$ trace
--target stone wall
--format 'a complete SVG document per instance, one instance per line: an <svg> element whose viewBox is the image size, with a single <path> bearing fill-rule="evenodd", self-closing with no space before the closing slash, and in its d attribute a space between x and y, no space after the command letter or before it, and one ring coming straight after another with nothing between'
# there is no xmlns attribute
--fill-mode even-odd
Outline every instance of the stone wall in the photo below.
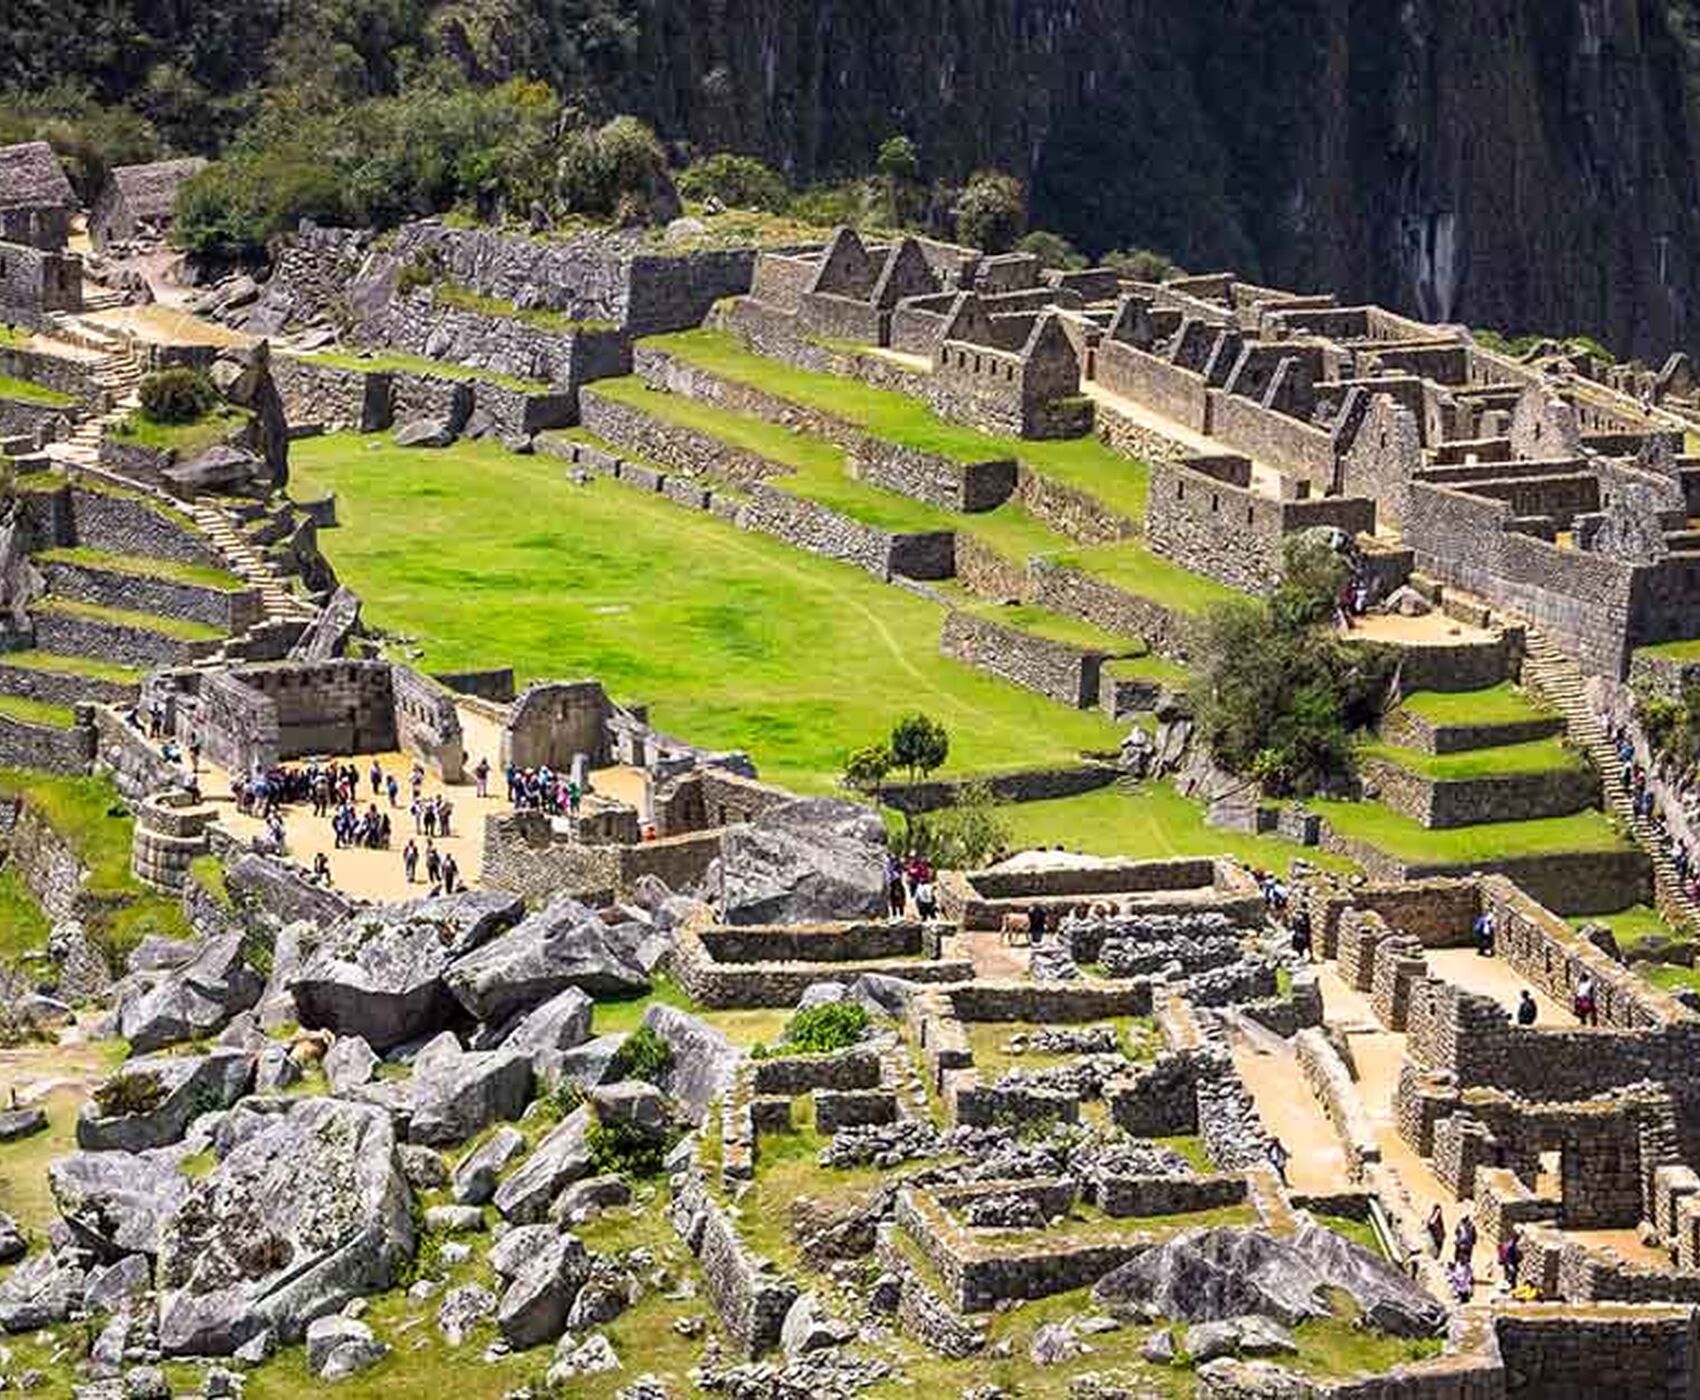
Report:
<svg viewBox="0 0 1700 1400"><path fill-rule="evenodd" d="M1112 393L1152 409L1197 433L1209 435L1211 399L1204 375L1158 357L1122 340L1107 338L1096 347L1094 381Z"/></svg>
<svg viewBox="0 0 1700 1400"><path fill-rule="evenodd" d="M994 676L1076 708L1093 708L1098 701L1102 663L1111 653L1091 650L1052 640L972 614L953 610L947 614L940 636L940 652L946 656Z"/></svg>
<svg viewBox="0 0 1700 1400"><path fill-rule="evenodd" d="M778 1346L784 1318L800 1292L796 1284L776 1273L771 1265L750 1252L739 1237L736 1225L708 1192L699 1173L694 1170L685 1177L670 1211L688 1247L697 1257L707 1291L728 1336L744 1354L754 1358Z"/></svg>
<svg viewBox="0 0 1700 1400"><path fill-rule="evenodd" d="M1362 1180L1366 1164L1380 1161L1381 1153L1374 1124L1368 1116L1346 1064L1322 1030L1313 1028L1300 1031L1294 1040L1295 1058L1306 1083L1322 1106L1340 1139L1344 1152L1347 1169L1354 1180Z"/></svg>
<svg viewBox="0 0 1700 1400"><path fill-rule="evenodd" d="M89 405L102 401L102 395L96 381L92 361L24 347L25 346L0 346L0 376L24 380L63 394L68 394Z"/></svg>
<svg viewBox="0 0 1700 1400"><path fill-rule="evenodd" d="M20 438L37 447L68 437L71 432L73 408L6 398L0 394L0 438Z"/></svg>
<svg viewBox="0 0 1700 1400"><path fill-rule="evenodd" d="M500 764L532 769L546 765L559 771L569 771L576 755L585 754L593 768L607 764L610 756L607 722L614 708L601 684L594 680L534 682L513 702L504 725Z"/></svg>
<svg viewBox="0 0 1700 1400"><path fill-rule="evenodd" d="M897 924L889 936L881 937L881 925L805 930L756 930L753 939L743 937L747 930L680 930L673 962L674 974L698 1004L719 1008L794 1007L809 986L825 981L849 982L862 973L875 973L919 984L957 983L973 976L972 964L965 959L941 959L936 937L923 948L919 928Z"/></svg>
<svg viewBox="0 0 1700 1400"><path fill-rule="evenodd" d="M282 355L273 358L274 374L290 423L346 427L362 432L378 432L414 418L445 416L459 429L477 411L491 418L493 432L505 438L529 437L543 430L567 426L576 421L576 406L569 392L529 392L494 380L386 369L362 370L315 362L305 358Z"/></svg>
<svg viewBox="0 0 1700 1400"><path fill-rule="evenodd" d="M97 765L99 770L109 773L126 800L134 803L178 784L184 779L182 769L166 760L145 738L141 732L112 710L97 705L93 711L97 740Z"/></svg>
<svg viewBox="0 0 1700 1400"><path fill-rule="evenodd" d="M263 607L257 590L246 588L219 588L97 567L76 562L50 560L39 563L54 595L103 607L148 613L156 616L206 624L234 634L245 631L263 618Z"/></svg>
<svg viewBox="0 0 1700 1400"><path fill-rule="evenodd" d="M1487 823L1536 819L1571 814L1593 806L1598 796L1598 776L1580 764L1565 768L1455 780L1437 780L1388 760L1365 756L1359 767L1365 786L1382 804L1430 829L1447 829Z"/></svg>
<svg viewBox="0 0 1700 1400"><path fill-rule="evenodd" d="M92 656L125 665L144 667L183 665L219 650L217 641L185 642L154 631L88 617L38 610L32 614L38 648L53 653Z"/></svg>
<svg viewBox="0 0 1700 1400"><path fill-rule="evenodd" d="M76 254L44 251L19 244L3 243L0 247L0 322L39 328L51 312L62 311L74 312L81 309L82 263Z"/></svg>
<svg viewBox="0 0 1700 1400"><path fill-rule="evenodd" d="M794 547L854 565L883 580L901 577L923 580L944 580L954 576L955 535L950 532L899 534L854 522L822 505L760 483L750 488L748 499L737 515L738 527L776 536Z"/></svg>
<svg viewBox="0 0 1700 1400"><path fill-rule="evenodd" d="M1113 634L1144 640L1152 651L1165 658L1185 665L1197 647L1201 621L1193 615L1181 613L1062 564L1041 557L1030 564L1032 583L1030 600L1057 612L1082 619Z"/></svg>
<svg viewBox="0 0 1700 1400"><path fill-rule="evenodd" d="M1554 714L1515 723L1435 725L1426 718L1404 707L1398 707L1384 714L1379 727L1380 736L1388 743L1434 755L1464 752L1492 746L1529 742L1563 733L1566 725L1561 715Z"/></svg>
<svg viewBox="0 0 1700 1400"><path fill-rule="evenodd" d="M973 534L957 534L955 545L955 578L971 595L996 603L1027 601L1033 590L1033 582L1025 561L1013 561L994 550Z"/></svg>
<svg viewBox="0 0 1700 1400"><path fill-rule="evenodd" d="M119 705L133 704L139 692L139 683L114 681L72 673L62 673L8 664L5 651L0 651L0 694L64 706L85 702Z"/></svg>
<svg viewBox="0 0 1700 1400"><path fill-rule="evenodd" d="M1083 544L1107 543L1138 536L1142 531L1139 523L1109 508L1096 496L1048 477L1021 462L1016 479L1015 494L1033 517L1062 535ZM1128 469L1131 476L1135 465L1129 461Z"/></svg>
<svg viewBox="0 0 1700 1400"><path fill-rule="evenodd" d="M1693 1308L1685 1306L1634 1308L1564 1309L1532 1306L1499 1309L1494 1324L1506 1371L1522 1380L1521 1392L1555 1400L1576 1400L1605 1393L1655 1400L1690 1400L1700 1383L1696 1367L1700 1336Z"/></svg>
<svg viewBox="0 0 1700 1400"><path fill-rule="evenodd" d="M16 870L33 897L53 922L77 917L85 910L87 897L83 888L88 872L62 837L57 833L45 815L31 803L0 799L0 803L13 811L7 843L9 867Z"/></svg>
<svg viewBox="0 0 1700 1400"><path fill-rule="evenodd" d="M452 691L406 666L395 665L390 670L397 742L400 749L420 760L446 784L463 782L466 757L459 714Z"/></svg>
<svg viewBox="0 0 1700 1400"><path fill-rule="evenodd" d="M86 705L79 708L79 722L68 728L31 723L0 712L0 768L31 769L62 774L83 774L89 771L95 755L96 742L91 713Z"/></svg>
<svg viewBox="0 0 1700 1400"><path fill-rule="evenodd" d="M55 541L60 544L79 545L109 552L227 569L227 562L185 517L175 516L146 499L72 486L69 490L70 537Z"/></svg>
<svg viewBox="0 0 1700 1400"><path fill-rule="evenodd" d="M628 894L641 876L651 874L680 892L698 887L721 852L719 831L698 832L631 845L584 845L553 831L546 815L526 811L485 817L482 884L542 901L563 892L585 900L610 899Z"/></svg>

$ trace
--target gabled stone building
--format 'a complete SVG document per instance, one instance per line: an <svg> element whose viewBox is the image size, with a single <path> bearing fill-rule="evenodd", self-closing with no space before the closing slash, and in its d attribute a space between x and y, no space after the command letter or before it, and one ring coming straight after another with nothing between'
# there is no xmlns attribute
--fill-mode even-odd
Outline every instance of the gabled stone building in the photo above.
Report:
<svg viewBox="0 0 1700 1400"><path fill-rule="evenodd" d="M170 226L177 194L183 183L206 166L205 159L193 157L113 168L91 210L89 220L89 234L94 247L103 254L114 243L161 236Z"/></svg>
<svg viewBox="0 0 1700 1400"><path fill-rule="evenodd" d="M38 141L0 148L0 241L22 244L52 253L63 248L69 238L71 218L78 205L73 190L48 143Z"/></svg>

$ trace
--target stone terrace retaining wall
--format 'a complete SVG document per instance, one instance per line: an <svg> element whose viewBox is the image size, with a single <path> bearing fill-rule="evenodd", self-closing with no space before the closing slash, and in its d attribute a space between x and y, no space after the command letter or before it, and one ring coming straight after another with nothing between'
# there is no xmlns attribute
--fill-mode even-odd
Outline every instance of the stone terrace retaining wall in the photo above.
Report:
<svg viewBox="0 0 1700 1400"><path fill-rule="evenodd" d="M70 537L54 541L59 544L74 544L110 552L220 568L229 566L208 540L184 520L175 519L147 501L73 486L69 489Z"/></svg>
<svg viewBox="0 0 1700 1400"><path fill-rule="evenodd" d="M611 898L628 893L642 874L654 874L676 891L698 887L721 851L721 831L694 832L635 845L584 845L553 832L544 813L522 812L486 816L484 829L482 884L542 901L558 893L570 893L582 899Z"/></svg>
<svg viewBox="0 0 1700 1400"><path fill-rule="evenodd" d="M969 784L986 786L1001 803L1024 803L1078 795L1112 785L1122 772L1110 761L1089 761L1078 764L1005 772L978 779L933 779L916 782L892 782L881 792L887 807L912 814L931 812L952 805Z"/></svg>
<svg viewBox="0 0 1700 1400"><path fill-rule="evenodd" d="M1042 558L1031 561L1029 568L1033 581L1030 600L1055 611L1082 619L1116 635L1143 639L1154 653L1185 665L1198 647L1200 623L1196 617L1170 609L1073 568Z"/></svg>
<svg viewBox="0 0 1700 1400"><path fill-rule="evenodd" d="M194 642L183 641L156 632L100 620L41 611L32 614L37 646L43 650L61 654L92 656L131 666L186 666L195 659L216 652L220 644L216 641Z"/></svg>
<svg viewBox="0 0 1700 1400"><path fill-rule="evenodd" d="M72 562L46 561L40 565L55 595L106 607L123 609L211 625L236 634L246 630L264 616L257 589L223 589L104 569Z"/></svg>
<svg viewBox="0 0 1700 1400"><path fill-rule="evenodd" d="M71 406L58 406L5 398L0 395L0 437L21 437L38 446L44 445L69 435L75 409Z"/></svg>
<svg viewBox="0 0 1700 1400"><path fill-rule="evenodd" d="M1083 491L1048 478L1022 463L1017 471L1016 496L1036 519L1066 537L1082 544L1108 543L1139 536L1142 532L1141 524L1107 507L1097 498Z"/></svg>
<svg viewBox="0 0 1700 1400"><path fill-rule="evenodd" d="M1594 805L1599 782L1592 772L1579 764L1570 768L1452 780L1436 780L1384 759L1365 757L1360 770L1366 785L1384 805L1431 829L1445 829L1487 823L1545 818L1575 813Z"/></svg>
<svg viewBox="0 0 1700 1400"><path fill-rule="evenodd" d="M94 361L69 358L63 355L9 346L0 348L0 375L32 382L59 393L68 394L88 404L94 404L103 398L95 380Z"/></svg>
<svg viewBox="0 0 1700 1400"><path fill-rule="evenodd" d="M86 706L79 709L79 722L70 728L34 724L0 713L0 767L32 769L62 774L83 774L90 770L95 755L96 739L91 715Z"/></svg>
<svg viewBox="0 0 1700 1400"><path fill-rule="evenodd" d="M633 370L655 388L778 424L830 441L847 452L851 474L870 483L954 512L988 511L1005 501L1016 487L1016 465L1010 458L967 462L920 451L868 434L842 418L742 383L718 376L658 348L641 345L634 347Z"/></svg>
<svg viewBox="0 0 1700 1400"><path fill-rule="evenodd" d="M488 380L401 370L346 368L289 356L278 356L273 359L274 375L291 424L345 425L361 432L383 431L408 418L448 412L458 423L480 409L494 420L495 432L504 437L527 437L547 429L568 426L577 419L572 397L564 392L527 392Z"/></svg>
<svg viewBox="0 0 1700 1400"><path fill-rule="evenodd" d="M105 680L71 673L59 673L8 664L5 653L0 651L0 695L15 696L51 704L72 705L81 702L92 702L116 705L126 705L134 702L139 694L139 684Z"/></svg>
<svg viewBox="0 0 1700 1400"><path fill-rule="evenodd" d="M1425 718L1401 707L1386 712L1379 726L1380 735L1386 742L1425 753L1438 755L1462 752L1493 746L1528 742L1560 734L1566 729L1564 719L1556 714L1515 723L1491 725L1435 725Z"/></svg>
<svg viewBox="0 0 1700 1400"><path fill-rule="evenodd" d="M1575 1308L1527 1305L1500 1308L1494 1322L1506 1372L1523 1380L1522 1393L1555 1396L1599 1395L1609 1386L1611 1393L1651 1400L1686 1400L1695 1393L1697 1361L1700 1357L1700 1334L1693 1309L1686 1306Z"/></svg>
<svg viewBox="0 0 1700 1400"><path fill-rule="evenodd" d="M935 942L927 957L896 956L875 946L859 947L853 931L846 946L819 950L823 955L810 960L778 959L722 961L697 930L681 929L673 960L674 975L697 1003L716 1008L793 1007L808 987L822 981L849 981L863 973L877 973L921 984L954 983L973 977L973 967L967 959L940 959ZM792 951L806 951L805 945Z"/></svg>
<svg viewBox="0 0 1700 1400"><path fill-rule="evenodd" d="M1084 648L1034 635L973 614L953 610L947 615L940 636L941 654L1075 708L1094 708L1100 693L1102 664L1109 656L1133 652L1131 643L1126 653L1116 653Z"/></svg>
<svg viewBox="0 0 1700 1400"><path fill-rule="evenodd" d="M1508 626L1487 641L1470 641L1445 644L1399 646L1399 668L1396 679L1401 696L1420 690L1459 692L1483 689L1520 677L1525 633L1521 627Z"/></svg>
<svg viewBox="0 0 1700 1400"><path fill-rule="evenodd" d="M12 812L6 843L11 867L17 871L28 889L50 918L55 921L79 917L90 904L83 887L88 872L66 842L59 836L45 816L30 803L0 799L0 806ZM8 830L8 824L0 820L0 832Z"/></svg>
<svg viewBox="0 0 1700 1400"><path fill-rule="evenodd" d="M670 1212L682 1238L698 1259L708 1291L728 1335L752 1359L778 1346L784 1318L800 1291L795 1283L779 1274L772 1263L748 1251L731 1220L710 1195L699 1172L692 1170L683 1180Z"/></svg>

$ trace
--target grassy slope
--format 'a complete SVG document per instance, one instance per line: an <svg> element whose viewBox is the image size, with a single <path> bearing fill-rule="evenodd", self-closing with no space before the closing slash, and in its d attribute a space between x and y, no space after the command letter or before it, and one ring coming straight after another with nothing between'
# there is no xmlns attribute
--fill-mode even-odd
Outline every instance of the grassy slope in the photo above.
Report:
<svg viewBox="0 0 1700 1400"><path fill-rule="evenodd" d="M1193 573L1131 541L1076 548L1057 556L1055 563L1076 569L1180 613L1199 613L1216 604L1235 601L1246 602L1246 596L1215 581Z"/></svg>
<svg viewBox="0 0 1700 1400"><path fill-rule="evenodd" d="M1522 690L1507 682L1496 686L1475 691L1453 692L1417 691L1405 697L1401 707L1439 727L1513 724L1546 717L1552 713L1537 703Z"/></svg>
<svg viewBox="0 0 1700 1400"><path fill-rule="evenodd" d="M923 708L949 726L954 741L948 772L986 771L1061 761L1115 743L1119 731L1099 716L1070 710L941 658L936 649L942 609L862 573L603 480L575 487L551 458L513 456L494 444L464 443L437 452L409 451L381 442L334 435L295 444L291 468L304 497L335 490L346 529L325 532L323 545L342 578L365 597L374 623L420 637L430 668L457 669L512 663L522 679L595 675L619 698L651 701L656 724L707 745L749 748L767 777L816 792L832 787L848 749L885 733L896 715Z"/></svg>
<svg viewBox="0 0 1700 1400"><path fill-rule="evenodd" d="M10 868L0 868L0 962L9 962L20 955L43 947L49 931L49 921L18 873Z"/></svg>
<svg viewBox="0 0 1700 1400"><path fill-rule="evenodd" d="M10 695L0 695L0 715L24 723L52 728L69 729L74 725L75 717L71 707Z"/></svg>
<svg viewBox="0 0 1700 1400"><path fill-rule="evenodd" d="M73 407L77 402L76 397L33 382L5 375L0 375L0 399L46 407Z"/></svg>
<svg viewBox="0 0 1700 1400"><path fill-rule="evenodd" d="M248 414L228 407L220 409L193 422L180 424L159 424L148 419L139 411L133 412L108 433L113 439L129 445L174 450L182 457L189 457L223 440L246 422Z"/></svg>
<svg viewBox="0 0 1700 1400"><path fill-rule="evenodd" d="M83 657L61 655L33 650L0 653L0 665L60 675L78 676L124 684L139 683L147 674L146 669Z"/></svg>
<svg viewBox="0 0 1700 1400"><path fill-rule="evenodd" d="M153 614L106 607L50 596L31 606L32 611L54 613L149 631L181 641L214 641L226 636L221 629L205 624Z"/></svg>
<svg viewBox="0 0 1700 1400"><path fill-rule="evenodd" d="M1600 812L1591 810L1567 816L1527 821L1494 823L1447 830L1428 830L1378 804L1313 799L1307 804L1327 819L1339 834L1367 841L1401 860L1425 863L1481 863L1503 858L1569 851L1626 850L1626 842Z"/></svg>

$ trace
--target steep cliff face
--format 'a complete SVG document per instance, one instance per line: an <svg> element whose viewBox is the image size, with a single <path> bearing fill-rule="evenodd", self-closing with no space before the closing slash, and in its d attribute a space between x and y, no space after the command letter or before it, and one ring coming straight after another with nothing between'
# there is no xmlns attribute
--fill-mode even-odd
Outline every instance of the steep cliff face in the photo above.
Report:
<svg viewBox="0 0 1700 1400"><path fill-rule="evenodd" d="M611 79L620 100L703 147L758 150L799 178L865 167L883 136L907 130L937 170L960 175L980 163L999 163L1030 178L1039 222L1066 231L1091 250L1148 243L1197 268L1227 263L1280 284L1334 288L1433 316L1522 330L1591 331L1621 349L1652 355L1700 338L1691 304L1700 281L1700 159L1689 89L1698 65L1685 41L1693 0L1200 0L639 0L637 53Z"/></svg>

